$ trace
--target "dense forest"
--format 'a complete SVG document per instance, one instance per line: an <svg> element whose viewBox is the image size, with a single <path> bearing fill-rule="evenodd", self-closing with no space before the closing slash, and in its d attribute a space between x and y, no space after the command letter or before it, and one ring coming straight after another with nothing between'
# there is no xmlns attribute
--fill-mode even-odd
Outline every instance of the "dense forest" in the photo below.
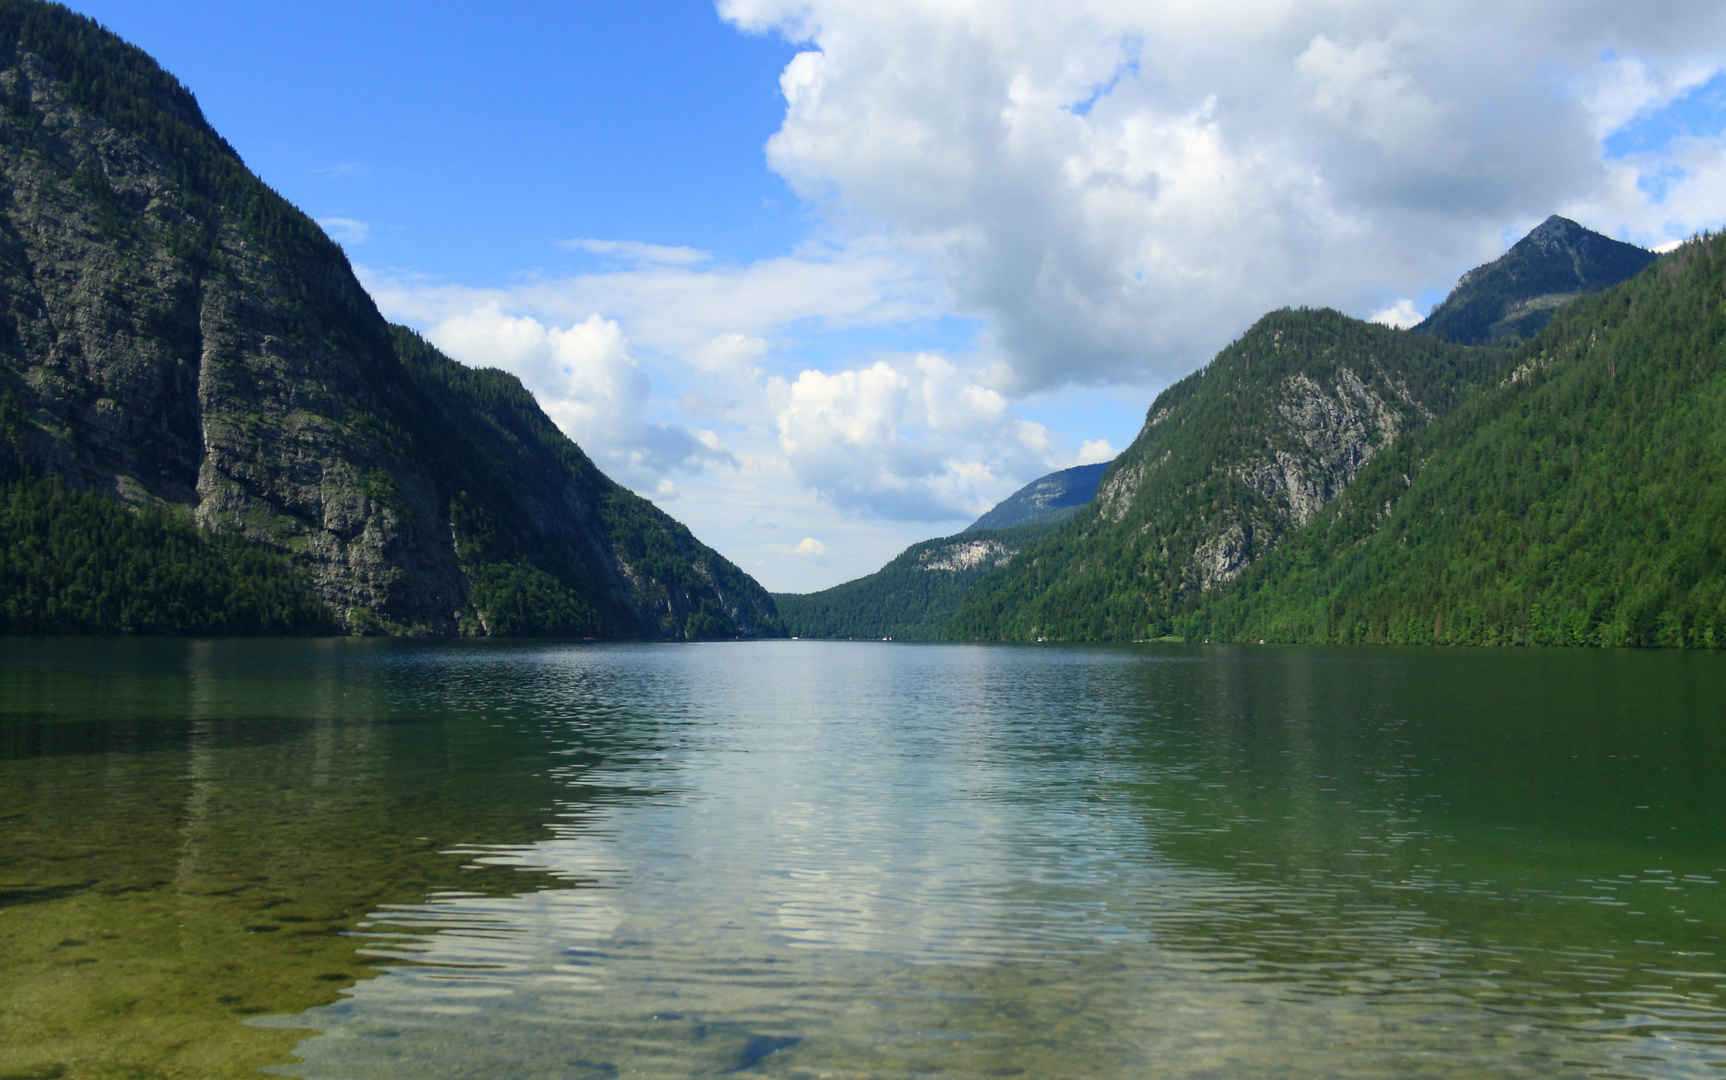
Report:
<svg viewBox="0 0 1726 1080"><path fill-rule="evenodd" d="M1174 628L1185 636L1229 640L1726 647L1726 309L1726 240L1710 237L1691 242L1631 282L1560 309L1546 329L1511 358L1502 375L1449 418L1415 434L1379 459L1318 520L1236 582L1175 617Z"/></svg>
<svg viewBox="0 0 1726 1080"><path fill-rule="evenodd" d="M163 507L129 508L92 491L69 491L58 480L34 477L15 449L25 423L14 399L0 395L0 572L0 634L281 635L315 635L335 632L336 619L284 557L242 541L207 534L182 513Z"/></svg>

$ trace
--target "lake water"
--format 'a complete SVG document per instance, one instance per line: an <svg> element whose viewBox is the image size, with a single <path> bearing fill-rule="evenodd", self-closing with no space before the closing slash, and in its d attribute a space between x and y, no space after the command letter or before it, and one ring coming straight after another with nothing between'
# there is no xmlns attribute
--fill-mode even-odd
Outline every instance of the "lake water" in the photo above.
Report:
<svg viewBox="0 0 1726 1080"><path fill-rule="evenodd" d="M1726 1067L1726 656L1648 652L1140 647L990 647L791 642L671 646L502 643L17 641L0 643L0 1078L244 1076L256 1069L305 1078L866 1077L1715 1077Z"/></svg>

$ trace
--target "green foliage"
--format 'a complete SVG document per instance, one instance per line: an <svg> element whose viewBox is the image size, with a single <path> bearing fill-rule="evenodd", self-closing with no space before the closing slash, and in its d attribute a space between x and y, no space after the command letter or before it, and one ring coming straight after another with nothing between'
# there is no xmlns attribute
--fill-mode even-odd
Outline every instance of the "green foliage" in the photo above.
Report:
<svg viewBox="0 0 1726 1080"><path fill-rule="evenodd" d="M1286 496L1260 492L1241 475L1280 454L1301 458L1314 452L1282 417L1292 379L1329 389L1352 377L1384 402L1390 419L1404 432L1452 409L1503 357L1497 350L1474 350L1352 319L1330 310L1284 310L1266 316L1202 370L1163 391L1150 408L1145 429L1105 474L1096 501L965 594L948 630L949 638L1131 640L1163 637L1174 633L1173 619L1202 589L1200 546L1231 528L1238 530L1240 555L1249 562L1271 549L1294 527Z"/></svg>
<svg viewBox="0 0 1726 1080"><path fill-rule="evenodd" d="M94 492L68 492L56 482L26 478L16 472L0 488L0 634L275 635L307 635L336 633L335 619L280 555L232 538L209 536L173 512L149 507L135 512Z"/></svg>
<svg viewBox="0 0 1726 1080"><path fill-rule="evenodd" d="M969 589L997 570L995 556L963 570L930 569L928 563L950 558L951 548L977 543L998 543L1008 552L1015 552L1056 526L1053 522L1003 529L974 530L912 545L876 573L812 594L774 594L787 633L803 638L943 640L950 619Z"/></svg>
<svg viewBox="0 0 1726 1080"><path fill-rule="evenodd" d="M1510 362L1513 375L1373 462L1346 494L1287 545L1176 622L1189 637L1283 641L1726 647L1726 317L1718 298L1726 291L1726 245L1719 237L1693 242L1631 282L1567 307Z"/></svg>
<svg viewBox="0 0 1726 1080"><path fill-rule="evenodd" d="M485 563L466 568L469 588L469 600L484 631L491 637L594 637L599 630L597 614L592 606L551 575L525 562Z"/></svg>

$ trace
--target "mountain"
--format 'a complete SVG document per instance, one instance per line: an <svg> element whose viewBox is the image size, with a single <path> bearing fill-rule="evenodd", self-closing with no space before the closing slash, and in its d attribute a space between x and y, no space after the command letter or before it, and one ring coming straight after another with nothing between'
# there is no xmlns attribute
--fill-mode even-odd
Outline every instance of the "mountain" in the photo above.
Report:
<svg viewBox="0 0 1726 1080"><path fill-rule="evenodd" d="M527 634L688 638L778 634L775 606L761 586L659 510L608 479L555 427L512 375L463 367L380 315L340 249L309 219L256 178L205 120L193 96L143 53L65 7L28 0L0 0L0 392L11 471L0 534L55 536L54 542L0 554L0 589L71 556L55 585L0 594L0 632L72 631L203 632L222 627L220 595L175 609L165 582L192 566L223 567L235 590L265 598L255 633L327 625L358 633ZM140 553L114 506L137 507L159 541ZM133 588L149 601L123 618ZM297 616L309 596L318 618Z"/></svg>
<svg viewBox="0 0 1726 1080"><path fill-rule="evenodd" d="M1332 310L1282 310L1267 315L1202 369L1159 394L1138 437L1108 468L1093 502L966 593L948 629L948 637L994 639L1143 639L1170 635L1175 617L1212 590L1227 585L1259 558L1314 519L1371 461L1408 433L1447 413L1496 368L1499 355L1352 319Z"/></svg>
<svg viewBox="0 0 1726 1080"><path fill-rule="evenodd" d="M1560 305L1634 277L1658 257L1651 251L1609 238L1555 214L1537 227L1500 258L1464 274L1449 296L1412 330L1417 333L1432 334L1458 344L1481 344L1530 338L1542 328Z"/></svg>
<svg viewBox="0 0 1726 1080"><path fill-rule="evenodd" d="M1714 235L1688 243L1630 282L1566 306L1478 392L1451 415L1411 434L1360 472L1354 484L1288 543L1175 624L1178 632L1195 637L1279 641L1726 647L1726 310L1726 238Z"/></svg>
<svg viewBox="0 0 1726 1080"><path fill-rule="evenodd" d="M1031 482L996 505L960 534L913 544L876 573L812 594L774 594L788 634L809 638L847 638L911 640L940 640L965 593L978 581L1005 565L1019 550L1077 512L1093 498L1107 462L1060 470Z"/></svg>
<svg viewBox="0 0 1726 1080"><path fill-rule="evenodd" d="M1030 483L999 503L970 526L965 532L989 529L999 529L1038 523L1055 523L1070 517L1094 497L1101 479L1108 466L1106 462L1078 466L1049 474Z"/></svg>
<svg viewBox="0 0 1726 1080"><path fill-rule="evenodd" d="M773 594L785 628L790 635L806 638L941 640L962 598L975 583L1006 565L1025 545L1053 528L1055 523L1046 521L1007 529L969 529L957 535L915 543L873 574L812 594Z"/></svg>

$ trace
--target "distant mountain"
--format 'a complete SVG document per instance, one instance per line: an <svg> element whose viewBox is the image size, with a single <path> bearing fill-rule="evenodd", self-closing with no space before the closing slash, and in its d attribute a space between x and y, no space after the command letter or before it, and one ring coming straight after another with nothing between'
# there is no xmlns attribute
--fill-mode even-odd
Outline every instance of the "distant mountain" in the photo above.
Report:
<svg viewBox="0 0 1726 1080"><path fill-rule="evenodd" d="M610 480L551 422L513 375L463 367L380 315L335 242L250 172L205 119L192 95L145 54L59 4L0 0L0 415L5 420L0 458L0 632L315 632L712 637L779 633L773 601L759 585L665 514Z"/></svg>
<svg viewBox="0 0 1726 1080"><path fill-rule="evenodd" d="M1477 344L1530 338L1542 328L1560 305L1631 278L1658 258L1653 252L1598 234L1570 220L1553 215L1512 247L1503 257L1466 273L1451 293L1413 332L1434 335L1459 344Z"/></svg>
<svg viewBox="0 0 1726 1080"><path fill-rule="evenodd" d="M999 529L1038 523L1055 523L1070 517L1093 498L1109 462L1077 466L1049 474L1030 483L999 503L965 530Z"/></svg>
<svg viewBox="0 0 1726 1080"><path fill-rule="evenodd" d="M804 638L942 640L952 615L969 588L1004 566L1027 544L1051 530L1055 523L1046 521L1007 529L969 529L953 536L929 540L912 545L877 572L813 594L773 594L787 633Z"/></svg>
<svg viewBox="0 0 1726 1080"><path fill-rule="evenodd" d="M1176 622L1177 632L1200 638L1280 641L1726 647L1726 309L1726 237L1692 240L1636 279L1560 309L1545 328L1454 413L1412 434L1363 469L1353 485L1289 542Z"/></svg>
<svg viewBox="0 0 1726 1080"><path fill-rule="evenodd" d="M1313 520L1375 458L1411 431L1452 410L1493 368L1499 355L1352 319L1334 311L1301 309L1268 314L1206 366L1159 394L1138 437L1109 467L1093 502L966 593L947 632L950 638L1017 639L1154 639L1173 633L1173 619Z"/></svg>
<svg viewBox="0 0 1726 1080"><path fill-rule="evenodd" d="M774 598L788 633L798 637L915 640L940 640L965 593L976 583L1006 565L1019 550L1083 508L1093 498L1107 462L1057 471L1035 480L996 505L960 534L913 544L876 573L812 594L774 594Z"/></svg>

